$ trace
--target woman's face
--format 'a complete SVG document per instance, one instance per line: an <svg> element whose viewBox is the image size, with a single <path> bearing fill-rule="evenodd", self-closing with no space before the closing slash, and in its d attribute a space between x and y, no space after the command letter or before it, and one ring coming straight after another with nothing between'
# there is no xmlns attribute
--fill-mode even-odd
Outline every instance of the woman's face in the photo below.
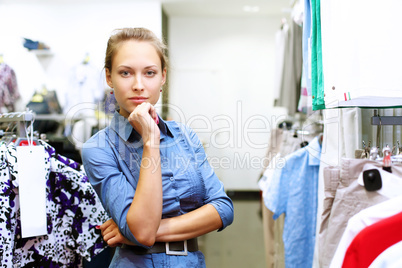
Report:
<svg viewBox="0 0 402 268"><path fill-rule="evenodd" d="M118 48L112 60L112 71L106 69L106 79L109 86L114 89L115 97L120 107L120 114L127 118L137 106L143 102L148 102L155 106L159 98L161 86L165 83L166 77L166 70L162 70L160 58L151 43L131 40L122 43Z"/></svg>

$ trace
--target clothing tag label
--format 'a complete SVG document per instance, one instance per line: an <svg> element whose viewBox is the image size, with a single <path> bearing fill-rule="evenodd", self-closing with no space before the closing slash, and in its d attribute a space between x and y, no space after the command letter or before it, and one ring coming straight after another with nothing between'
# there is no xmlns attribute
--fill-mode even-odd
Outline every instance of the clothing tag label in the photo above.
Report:
<svg viewBox="0 0 402 268"><path fill-rule="evenodd" d="M17 146L16 148L18 163L19 187L19 191L21 219L21 224L22 238L43 235L47 234L46 197L46 187L45 150L43 146Z"/></svg>

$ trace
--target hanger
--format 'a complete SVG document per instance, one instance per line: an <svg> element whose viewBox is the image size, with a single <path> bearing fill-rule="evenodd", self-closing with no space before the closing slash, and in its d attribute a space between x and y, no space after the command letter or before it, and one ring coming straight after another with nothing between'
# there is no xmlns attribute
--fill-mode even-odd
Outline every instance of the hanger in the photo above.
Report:
<svg viewBox="0 0 402 268"><path fill-rule="evenodd" d="M363 173L363 178L364 186L367 191L376 191L382 188L382 180L381 175L378 169L368 169L370 170L365 170ZM392 172L391 163L392 165L391 157L392 153L391 148L387 145L383 149L383 165L382 169L388 172L392 173ZM371 151L370 155L370 159L374 159L374 161L377 156L378 150L375 146Z"/></svg>
<svg viewBox="0 0 402 268"><path fill-rule="evenodd" d="M36 139L35 141L33 134L33 125L35 114L31 111L27 111L25 112L20 112L6 113L0 114L0 122L8 122L9 124L6 130L8 132L12 123L14 125L11 131L14 133L15 128L18 127L18 133L14 136L8 135L8 137L14 137L8 139L8 144L14 141L16 146L23 145L34 145L38 144ZM27 128L27 123L29 124ZM30 129L30 132L27 130ZM27 134L30 133L30 136Z"/></svg>
<svg viewBox="0 0 402 268"><path fill-rule="evenodd" d="M398 139L396 143L393 147L392 150L393 155L399 155L401 153L401 149L400 144Z"/></svg>
<svg viewBox="0 0 402 268"><path fill-rule="evenodd" d="M278 123L278 128L290 130L292 128L293 124L294 123L290 120L283 120L285 121L280 121L282 122Z"/></svg>

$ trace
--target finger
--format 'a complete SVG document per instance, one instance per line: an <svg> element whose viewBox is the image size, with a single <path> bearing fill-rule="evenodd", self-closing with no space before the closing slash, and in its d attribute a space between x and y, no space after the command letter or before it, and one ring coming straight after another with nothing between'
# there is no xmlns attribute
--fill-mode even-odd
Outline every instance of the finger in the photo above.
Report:
<svg viewBox="0 0 402 268"><path fill-rule="evenodd" d="M112 234L114 233L116 229L118 229L117 225L113 222L106 228L107 229L102 230L101 235L102 233L103 238L104 237L108 234Z"/></svg>
<svg viewBox="0 0 402 268"><path fill-rule="evenodd" d="M106 241L108 245L113 247L114 246L115 246L120 243L122 242L120 240L115 237L114 237L110 238L110 239Z"/></svg>
<svg viewBox="0 0 402 268"><path fill-rule="evenodd" d="M103 231L109 227L112 223L114 223L113 219L110 219L108 220L100 226L101 231Z"/></svg>
<svg viewBox="0 0 402 268"><path fill-rule="evenodd" d="M103 235L103 240L107 242L109 242L109 240L114 239L112 238L116 235L111 232L108 232L110 233L105 233L107 234Z"/></svg>
<svg viewBox="0 0 402 268"><path fill-rule="evenodd" d="M116 233L117 225L113 224L109 225L102 233L103 236L105 236L105 235L110 233L112 234Z"/></svg>
<svg viewBox="0 0 402 268"><path fill-rule="evenodd" d="M96 228L101 230L102 237L104 235L107 228L106 227L103 223L101 226L97 226Z"/></svg>
<svg viewBox="0 0 402 268"><path fill-rule="evenodd" d="M156 124L160 123L159 122L159 121L158 115L155 108L151 103L146 102L142 103L147 106L143 107L146 109L148 113Z"/></svg>
<svg viewBox="0 0 402 268"><path fill-rule="evenodd" d="M154 106L150 106L152 107L150 111L150 114L152 118L153 118L156 124L159 124L159 119L158 115Z"/></svg>
<svg viewBox="0 0 402 268"><path fill-rule="evenodd" d="M148 111L148 113L151 117L153 120L157 120L155 119L157 116L156 110L155 108L152 104L148 103L147 107L146 107Z"/></svg>
<svg viewBox="0 0 402 268"><path fill-rule="evenodd" d="M157 124L159 124L159 119L156 110L152 104L150 103L143 103L143 107L140 108L144 109L139 111L141 115L147 122L146 124L148 125L149 120L151 120L155 122ZM144 121L142 124L145 123Z"/></svg>
<svg viewBox="0 0 402 268"><path fill-rule="evenodd" d="M128 119L132 122L134 123L137 122L142 125L142 124L146 123L146 120L149 119L150 111L152 109L152 105L150 103L144 102L143 103L136 107L132 113L130 115ZM145 118L145 122L144 120Z"/></svg>
<svg viewBox="0 0 402 268"><path fill-rule="evenodd" d="M111 239L120 239L118 238L122 236L120 235L119 231L115 228L114 229L108 230L107 230L103 236L104 241L108 241L107 242ZM120 240L119 242L121 242Z"/></svg>

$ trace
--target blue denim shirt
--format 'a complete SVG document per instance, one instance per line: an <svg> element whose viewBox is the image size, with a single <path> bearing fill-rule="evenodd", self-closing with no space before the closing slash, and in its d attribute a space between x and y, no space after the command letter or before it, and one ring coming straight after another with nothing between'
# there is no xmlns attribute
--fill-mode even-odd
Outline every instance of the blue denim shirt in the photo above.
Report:
<svg viewBox="0 0 402 268"><path fill-rule="evenodd" d="M195 133L190 128L172 121L164 121L160 119L159 125L160 131L160 148L163 192L163 204L162 219L181 215L207 204L213 205L219 213L223 223L221 230L233 222L233 205L231 200L226 194L222 183L217 177L209 164L204 150L200 141ZM141 246L131 232L126 221L127 213L134 197L138 181L143 148L142 140L139 134L135 131L126 118L116 112L111 122L110 126L98 132L85 143L82 150L82 157L85 170L90 181L101 200L105 209L118 225L122 234L131 241ZM136 263L142 267L205 267L204 258L201 252L190 252L187 257L167 255L163 253L137 256L125 249L117 248L111 267L124 267L124 262L132 267ZM170 262L172 266L161 266L166 264ZM187 266L196 264L196 266Z"/></svg>
<svg viewBox="0 0 402 268"><path fill-rule="evenodd" d="M265 206L274 213L273 217L275 220L283 213L285 213L285 220L283 232L283 238L285 253L285 267L310 268L313 266L314 247L315 245L318 184L321 150L321 146L317 136L308 145L285 157L285 166L276 168L273 174L271 182L264 200Z"/></svg>

